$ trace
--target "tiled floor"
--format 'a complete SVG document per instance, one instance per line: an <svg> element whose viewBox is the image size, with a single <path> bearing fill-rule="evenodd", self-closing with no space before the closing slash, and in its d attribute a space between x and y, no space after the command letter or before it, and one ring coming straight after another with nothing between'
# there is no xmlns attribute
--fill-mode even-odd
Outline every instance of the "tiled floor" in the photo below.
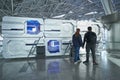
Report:
<svg viewBox="0 0 120 80"><path fill-rule="evenodd" d="M120 67L112 62L114 61L109 60L108 56L106 54L102 53L101 55L97 56L97 60L99 64L100 65L93 65L91 59L89 64L83 64L83 62L76 64L73 63L71 58L54 58L40 59L34 60L36 59L26 60L1 60L0 65L0 80L120 80ZM85 60L85 55L81 55L82 62L83 61Z"/></svg>

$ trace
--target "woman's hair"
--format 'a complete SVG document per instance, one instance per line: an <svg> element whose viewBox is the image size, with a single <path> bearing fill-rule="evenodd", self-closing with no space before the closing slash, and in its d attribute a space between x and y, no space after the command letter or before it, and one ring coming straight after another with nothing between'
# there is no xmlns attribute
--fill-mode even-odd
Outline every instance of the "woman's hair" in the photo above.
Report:
<svg viewBox="0 0 120 80"><path fill-rule="evenodd" d="M80 29L78 28L77 27L75 34L75 36L79 36Z"/></svg>

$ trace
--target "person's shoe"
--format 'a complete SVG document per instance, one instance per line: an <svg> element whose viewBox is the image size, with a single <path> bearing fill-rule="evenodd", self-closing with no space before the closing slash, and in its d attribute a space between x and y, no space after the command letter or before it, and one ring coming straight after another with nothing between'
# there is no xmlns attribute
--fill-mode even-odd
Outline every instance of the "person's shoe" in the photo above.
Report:
<svg viewBox="0 0 120 80"><path fill-rule="evenodd" d="M80 62L79 63L83 61L79 60L76 62Z"/></svg>
<svg viewBox="0 0 120 80"><path fill-rule="evenodd" d="M86 63L84 64L89 63L89 61L85 61L82 63Z"/></svg>
<svg viewBox="0 0 120 80"><path fill-rule="evenodd" d="M77 62L77 61L73 63L75 64L79 63Z"/></svg>
<svg viewBox="0 0 120 80"><path fill-rule="evenodd" d="M97 62L93 62L93 65L98 65L98 63Z"/></svg>

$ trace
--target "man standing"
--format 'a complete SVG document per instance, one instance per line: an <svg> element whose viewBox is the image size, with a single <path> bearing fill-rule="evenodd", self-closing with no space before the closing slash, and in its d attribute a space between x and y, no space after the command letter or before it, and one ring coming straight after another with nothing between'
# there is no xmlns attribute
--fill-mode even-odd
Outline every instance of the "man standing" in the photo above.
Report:
<svg viewBox="0 0 120 80"><path fill-rule="evenodd" d="M80 30L81 29L77 28L75 34L73 34L72 39L73 46L75 51L74 60L75 63L79 61L80 61L79 54L80 47L82 46L82 39L80 34Z"/></svg>
<svg viewBox="0 0 120 80"><path fill-rule="evenodd" d="M95 51L96 45L97 37L95 32L92 32L92 27L90 25L88 28L88 32L85 33L84 37L83 48L85 43L86 43L86 61L82 62L85 63L89 63L89 55L91 49L92 54L93 64L96 65L97 65Z"/></svg>

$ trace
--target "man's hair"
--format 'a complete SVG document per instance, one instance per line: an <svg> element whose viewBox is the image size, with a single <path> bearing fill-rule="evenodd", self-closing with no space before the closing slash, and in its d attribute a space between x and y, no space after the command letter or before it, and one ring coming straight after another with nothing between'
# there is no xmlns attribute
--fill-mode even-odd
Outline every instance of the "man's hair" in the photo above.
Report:
<svg viewBox="0 0 120 80"><path fill-rule="evenodd" d="M88 30L91 31L92 29L91 25L90 27L89 25Z"/></svg>

